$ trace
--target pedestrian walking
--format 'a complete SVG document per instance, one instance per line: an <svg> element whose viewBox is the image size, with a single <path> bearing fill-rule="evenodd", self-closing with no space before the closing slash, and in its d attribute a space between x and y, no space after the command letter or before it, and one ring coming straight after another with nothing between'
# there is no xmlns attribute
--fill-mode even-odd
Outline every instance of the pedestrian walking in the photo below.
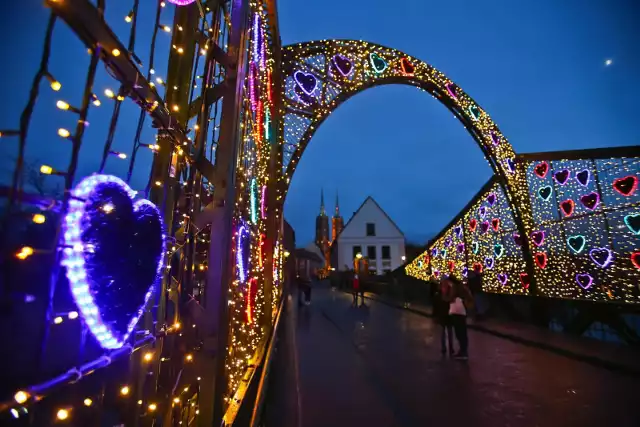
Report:
<svg viewBox="0 0 640 427"><path fill-rule="evenodd" d="M450 303L449 304L450 296L452 291L450 282L444 280L437 284L432 284L434 290L433 297L433 314L434 318L441 328L441 352L443 356L447 354L447 342L448 344L448 351L450 356L454 356L453 337L453 324L451 316L449 313Z"/></svg>
<svg viewBox="0 0 640 427"><path fill-rule="evenodd" d="M449 298L446 298L450 301L449 308L449 312L455 333L459 346L459 351L453 356L457 359L464 360L468 360L468 345L467 322L467 313L473 308L473 298L468 288L458 279L452 276L450 276L444 280L450 283L452 291Z"/></svg>
<svg viewBox="0 0 640 427"><path fill-rule="evenodd" d="M352 282L353 292L353 305L357 307L358 301L358 295L360 288L360 282L359 278L357 274L354 274Z"/></svg>

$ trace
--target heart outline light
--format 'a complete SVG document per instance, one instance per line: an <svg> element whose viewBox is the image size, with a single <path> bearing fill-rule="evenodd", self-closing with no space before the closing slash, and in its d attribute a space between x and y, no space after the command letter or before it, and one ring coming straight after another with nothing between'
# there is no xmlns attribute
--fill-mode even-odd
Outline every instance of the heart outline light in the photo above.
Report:
<svg viewBox="0 0 640 427"><path fill-rule="evenodd" d="M79 182L71 191L72 198L69 202L69 210L63 221L63 239L65 244L60 264L66 268L66 275L70 285L71 293L81 313L85 323L102 348L109 349L116 349L121 348L130 336L141 317L154 291L164 263L164 227L161 215L156 206L148 200L141 199L132 203L133 212L139 212L144 210L149 214L153 215L158 223L162 241L156 264L155 279L149 284L142 303L135 314L130 318L125 331L118 337L114 336L117 331L112 330L103 320L101 310L91 291L91 285L89 275L86 269L85 251L92 252L82 239L83 230L88 226L84 223L86 208L93 193L105 185L111 185L116 187L127 195L132 202L136 194L122 179L109 175L91 175Z"/></svg>

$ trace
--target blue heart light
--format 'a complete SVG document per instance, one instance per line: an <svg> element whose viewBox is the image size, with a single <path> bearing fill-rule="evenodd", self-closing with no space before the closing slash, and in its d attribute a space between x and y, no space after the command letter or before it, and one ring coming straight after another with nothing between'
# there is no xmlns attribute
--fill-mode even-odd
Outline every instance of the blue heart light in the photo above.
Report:
<svg viewBox="0 0 640 427"><path fill-rule="evenodd" d="M87 326L103 348L114 349L122 347L133 331L155 289L163 263L164 240L162 219L157 207L147 200L132 201L136 194L125 182L116 177L107 175L94 175L84 179L72 190L68 213L64 219L64 243L61 264L66 267L66 273L73 297Z"/></svg>

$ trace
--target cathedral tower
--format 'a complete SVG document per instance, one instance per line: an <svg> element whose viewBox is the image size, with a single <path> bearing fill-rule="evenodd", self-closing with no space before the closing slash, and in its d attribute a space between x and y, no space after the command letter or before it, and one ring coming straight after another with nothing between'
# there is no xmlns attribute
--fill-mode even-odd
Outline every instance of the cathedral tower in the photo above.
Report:
<svg viewBox="0 0 640 427"><path fill-rule="evenodd" d="M325 209L324 200L323 190L321 190L321 199L320 212L316 219L316 229L315 242L317 246L321 249L327 261L326 265L329 265L328 259L329 253L329 218L326 213Z"/></svg>
<svg viewBox="0 0 640 427"><path fill-rule="evenodd" d="M339 202L338 195L336 192L336 197L335 210L334 214L332 218L332 236L331 243L335 242L340 233L344 227L344 223L343 219L340 214L339 207Z"/></svg>

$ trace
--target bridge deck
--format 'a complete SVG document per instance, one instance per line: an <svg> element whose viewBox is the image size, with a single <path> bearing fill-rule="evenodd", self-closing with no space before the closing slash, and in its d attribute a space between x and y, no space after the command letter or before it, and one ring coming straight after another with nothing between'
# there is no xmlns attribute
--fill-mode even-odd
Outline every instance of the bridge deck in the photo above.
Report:
<svg viewBox="0 0 640 427"><path fill-rule="evenodd" d="M294 298L288 302L288 313L274 366L266 412L266 426L300 427L323 426L492 426L635 426L640 425L640 413L636 409L640 380L543 350L470 329L470 360L465 363L440 356L439 331L431 319L368 299L365 307L351 307L351 296L319 286L314 288L312 306L297 308Z"/></svg>

